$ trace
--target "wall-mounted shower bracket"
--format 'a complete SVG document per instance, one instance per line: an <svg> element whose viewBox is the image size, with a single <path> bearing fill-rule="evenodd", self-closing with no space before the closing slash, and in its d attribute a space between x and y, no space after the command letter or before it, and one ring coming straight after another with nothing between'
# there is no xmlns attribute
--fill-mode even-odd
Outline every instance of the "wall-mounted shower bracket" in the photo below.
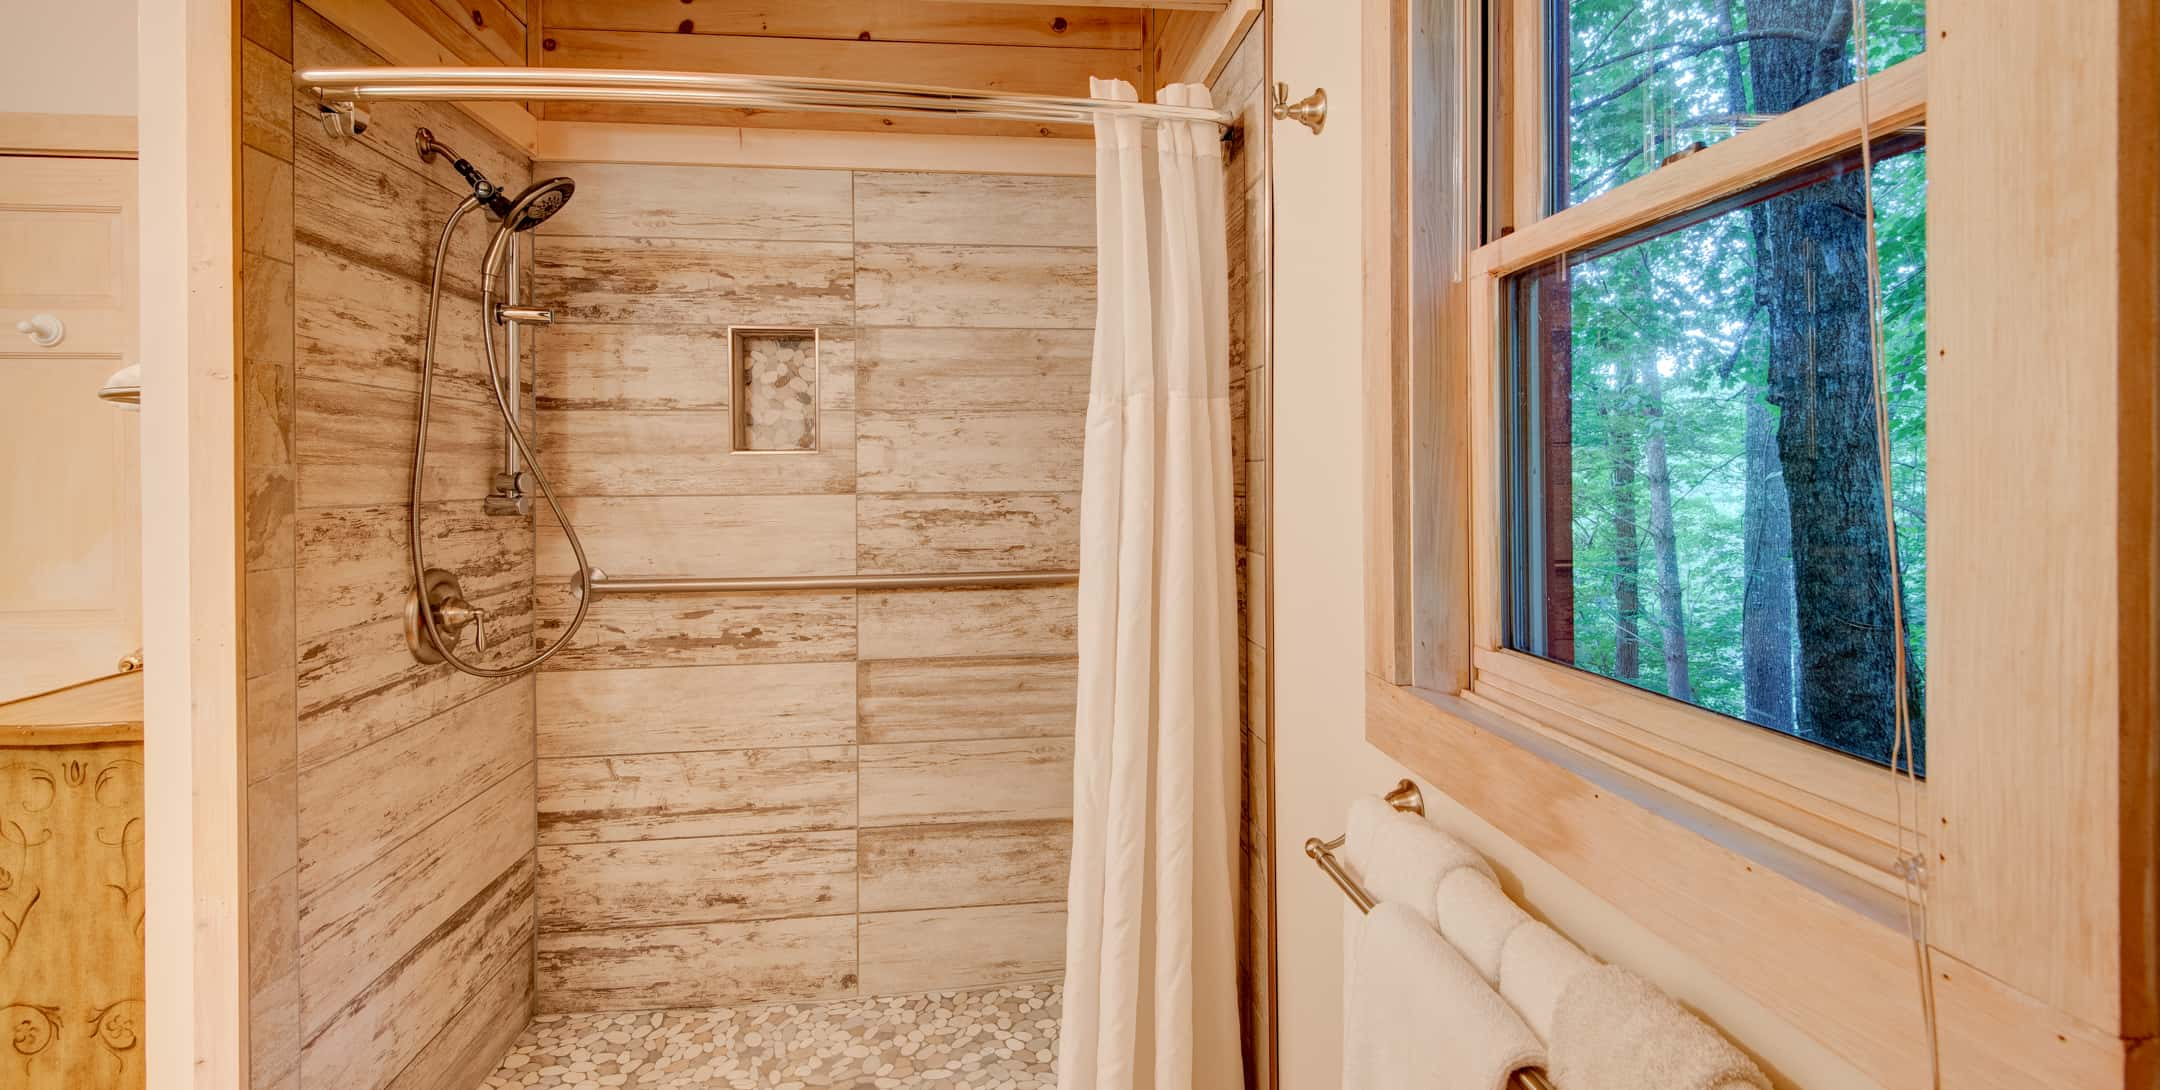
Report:
<svg viewBox="0 0 2160 1090"><path fill-rule="evenodd" d="M338 101L327 98L318 90L318 113L326 134L334 139L365 134L371 121L367 108L353 101Z"/></svg>
<svg viewBox="0 0 2160 1090"><path fill-rule="evenodd" d="M424 574L421 586L408 598L404 618L405 634L409 647L417 661L429 666L446 661L426 632L421 610L426 609L433 618L435 630L454 646L466 627L473 627L476 633L475 650L484 654L488 647L485 629L486 610L472 604L464 597L457 577L446 569L430 568Z"/></svg>

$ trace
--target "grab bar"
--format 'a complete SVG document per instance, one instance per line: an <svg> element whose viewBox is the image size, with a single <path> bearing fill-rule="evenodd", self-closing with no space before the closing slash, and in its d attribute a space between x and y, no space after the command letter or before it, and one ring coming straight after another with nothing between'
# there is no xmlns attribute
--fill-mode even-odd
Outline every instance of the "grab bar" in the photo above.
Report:
<svg viewBox="0 0 2160 1090"><path fill-rule="evenodd" d="M1335 854L1347 844L1347 833L1330 840L1311 837L1305 843L1305 852L1335 883L1361 912L1369 914L1377 901L1345 870ZM1413 781L1404 778L1382 798L1397 811L1423 816L1424 808L1421 791ZM1535 1068L1523 1068L1512 1073L1509 1082L1511 1090L1555 1090L1545 1071Z"/></svg>
<svg viewBox="0 0 2160 1090"><path fill-rule="evenodd" d="M712 577L614 577L595 567L582 576L572 576L572 589L579 593L701 593L980 588L1002 588L1077 583L1080 572L1068 570L1038 571L837 575L825 576Z"/></svg>

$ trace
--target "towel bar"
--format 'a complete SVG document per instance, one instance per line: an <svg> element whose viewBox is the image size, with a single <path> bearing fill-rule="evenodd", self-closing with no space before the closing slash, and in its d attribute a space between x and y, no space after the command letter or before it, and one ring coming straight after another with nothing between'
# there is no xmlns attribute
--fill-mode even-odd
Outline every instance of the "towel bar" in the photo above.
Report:
<svg viewBox="0 0 2160 1090"><path fill-rule="evenodd" d="M1325 841L1314 836L1305 842L1305 852L1335 883L1361 912L1369 914L1377 902L1344 868L1335 855L1347 842L1347 834ZM1382 798L1396 810L1423 816L1424 810L1421 791L1414 782L1404 778ZM1535 1068L1525 1068L1512 1073L1509 1082L1510 1090L1555 1090L1545 1071Z"/></svg>

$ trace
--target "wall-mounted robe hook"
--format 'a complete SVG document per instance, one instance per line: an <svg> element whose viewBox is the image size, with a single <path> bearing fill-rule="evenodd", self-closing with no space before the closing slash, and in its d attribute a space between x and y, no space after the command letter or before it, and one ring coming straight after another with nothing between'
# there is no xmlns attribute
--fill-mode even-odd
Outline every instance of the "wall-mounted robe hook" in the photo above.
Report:
<svg viewBox="0 0 2160 1090"><path fill-rule="evenodd" d="M1289 84L1277 82L1272 110L1273 117L1278 120L1295 120L1317 134L1323 130L1327 115L1327 95L1324 88L1317 89L1310 95L1296 102L1289 101Z"/></svg>

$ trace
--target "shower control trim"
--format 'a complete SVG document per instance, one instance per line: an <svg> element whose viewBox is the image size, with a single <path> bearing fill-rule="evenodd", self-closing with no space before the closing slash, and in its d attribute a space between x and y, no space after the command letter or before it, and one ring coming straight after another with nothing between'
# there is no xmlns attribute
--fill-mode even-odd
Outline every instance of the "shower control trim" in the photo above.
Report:
<svg viewBox="0 0 2160 1090"><path fill-rule="evenodd" d="M488 647L485 626L486 610L469 602L463 595L458 578L446 569L430 568L425 573L422 584L408 599L404 617L406 639L415 659L430 666L446 660L428 636L421 612L425 608L433 619L435 629L454 646L468 626L475 630L475 652L484 654Z"/></svg>

